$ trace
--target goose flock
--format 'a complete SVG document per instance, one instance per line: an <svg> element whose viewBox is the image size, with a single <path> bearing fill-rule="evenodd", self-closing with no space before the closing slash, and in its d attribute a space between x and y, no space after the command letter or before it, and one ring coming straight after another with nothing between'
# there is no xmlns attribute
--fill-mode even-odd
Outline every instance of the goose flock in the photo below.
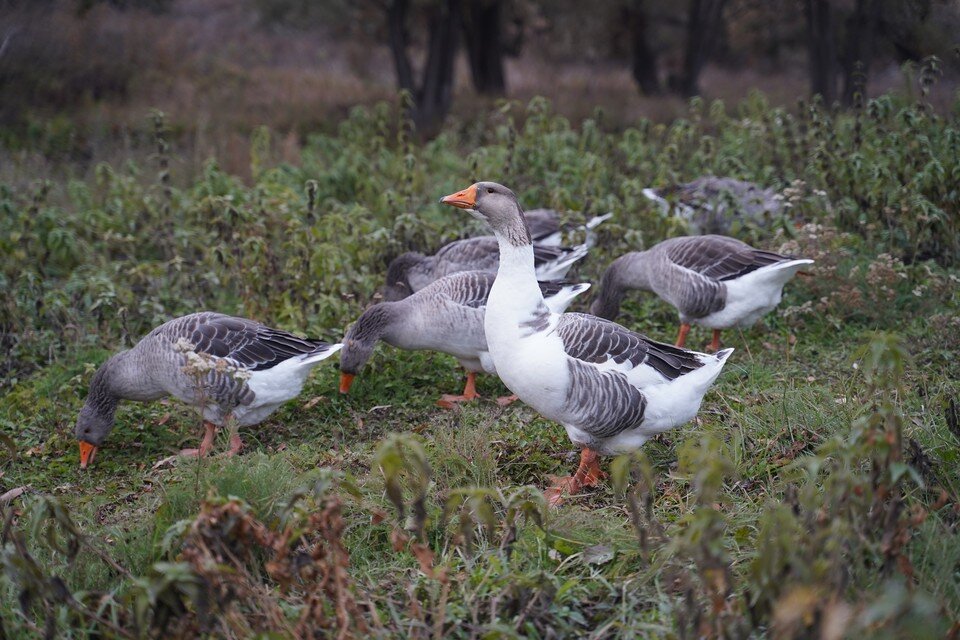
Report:
<svg viewBox="0 0 960 640"><path fill-rule="evenodd" d="M586 256L594 240L594 229L611 215L598 216L578 228L587 234L583 245L563 247L564 227L557 212L544 208L525 213L512 190L494 182L479 182L439 200L487 223L494 235L455 241L431 255L404 253L388 265L382 302L367 307L338 344L304 338L246 319L206 311L175 318L154 329L135 346L108 359L95 373L75 427L82 469L91 464L113 426L120 400L150 401L170 396L200 408L206 430L200 448L182 450L184 456L204 456L212 449L217 427L233 426L228 454L237 454L243 446L234 427L257 425L285 402L297 396L314 365L340 352L340 392L346 395L379 341L407 350L430 349L452 355L468 373L462 394L443 394L437 403L445 408L476 399L475 374L497 375L513 395L498 399L500 405L519 399L543 416L561 424L580 451L580 463L572 475L555 479L544 495L552 506L603 479L598 457L633 451L657 434L691 421L734 349L720 349L720 329L750 326L779 303L785 283L812 260L763 251L721 234L670 238L647 250L629 253L613 261L604 273L589 314L564 312L591 284L563 281L571 267ZM678 310L681 323L676 345L657 341L613 321L628 290L651 290ZM708 354L683 348L692 323L714 330Z"/></svg>

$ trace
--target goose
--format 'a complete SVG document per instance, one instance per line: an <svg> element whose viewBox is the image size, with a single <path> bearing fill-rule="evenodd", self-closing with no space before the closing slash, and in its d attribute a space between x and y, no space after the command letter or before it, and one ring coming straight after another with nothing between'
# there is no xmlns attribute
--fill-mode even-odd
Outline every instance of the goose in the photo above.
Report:
<svg viewBox="0 0 960 640"><path fill-rule="evenodd" d="M597 296L591 307L591 314L611 320L618 314L620 303L628 289L639 289L652 291L677 309L680 317L680 327L675 346L684 347L691 323L713 329L713 338L708 350L717 351L720 346L720 331L724 329L750 326L780 303L784 286L801 268L814 262L810 259L792 257L758 249L736 239L719 235L677 237L666 240L645 251L628 253L612 262L603 275Z"/></svg>
<svg viewBox="0 0 960 640"><path fill-rule="evenodd" d="M783 209L783 203L773 188L765 189L756 184L727 177L704 176L687 183L682 183L660 188L647 188L642 190L643 195L659 204L665 213L669 213L671 206L675 203L679 215L687 224L692 234L729 234L734 228L736 223L748 222L762 227L767 225L771 217L779 216Z"/></svg>
<svg viewBox="0 0 960 640"><path fill-rule="evenodd" d="M541 208L523 212L533 241L536 245L548 246L560 246L562 241L562 226L559 212L553 209ZM594 229L603 222L613 216L612 212L602 215L593 217L584 224L576 227L577 230L582 230L586 232L585 244L590 248L595 244L596 236Z"/></svg>
<svg viewBox="0 0 960 640"><path fill-rule="evenodd" d="M495 273L498 265L498 255L497 242L495 236L482 236L455 241L444 246L431 257L415 252L404 253L393 260L388 267L383 298L387 301L400 300L423 288L437 279L454 273L477 270ZM542 281L562 280L575 262L583 258L588 253L588 246L583 244L575 247L559 247L540 245L534 247L537 278Z"/></svg>
<svg viewBox="0 0 960 640"><path fill-rule="evenodd" d="M455 274L437 280L410 296L398 301L381 302L368 308L346 333L340 355L340 393L348 393L355 377L369 359L377 342L381 340L395 347L407 350L434 350L454 356L467 372L465 387L460 395L444 394L436 404L449 409L456 403L478 399L474 378L479 371L495 375L496 371L488 354L483 324L486 303L495 275L488 272L470 271ZM540 282L539 286L548 307L558 312L565 310L575 297L589 288L589 283L571 284L560 282ZM502 406L515 398L509 396L497 400Z"/></svg>
<svg viewBox="0 0 960 640"><path fill-rule="evenodd" d="M572 476L556 479L545 495L552 506L561 503L565 495L598 483L603 476L597 457L634 450L656 434L685 423L695 416L706 392L713 383L733 350L729 348L711 356L659 343L615 323L586 314L553 312L546 306L535 276L533 246L517 198L509 188L493 182L479 182L461 191L441 198L441 202L467 211L492 225L500 251L500 266L488 298L484 327L489 351L499 377L514 394L545 417L563 424L571 441L581 448L580 464Z"/></svg>
<svg viewBox="0 0 960 640"><path fill-rule="evenodd" d="M342 345L302 338L248 319L205 311L178 317L155 328L132 348L116 354L99 367L92 379L87 397L76 422L75 435L79 442L81 469L93 462L102 443L114 426L116 409L120 400L150 401L170 396L200 407L204 420L205 434L199 449L188 449L181 452L185 456L205 456L212 447L216 429L231 419L239 426L249 426L261 422L283 403L299 394L310 371L315 365L339 351ZM238 453L243 444L235 432L231 438L230 454Z"/></svg>

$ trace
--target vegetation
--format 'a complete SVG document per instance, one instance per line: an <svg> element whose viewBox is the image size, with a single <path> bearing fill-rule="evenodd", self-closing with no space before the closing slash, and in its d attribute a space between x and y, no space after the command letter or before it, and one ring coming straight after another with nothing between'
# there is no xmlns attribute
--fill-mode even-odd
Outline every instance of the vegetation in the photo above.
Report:
<svg viewBox="0 0 960 640"><path fill-rule="evenodd" d="M264 128L253 134L247 183L210 160L196 181L180 183L163 114L153 114L155 154L150 164L99 164L88 179L0 183L0 290L0 338L7 356L2 365L0 490L29 487L2 507L0 630L10 637L246 637L270 631L278 637L853 637L941 637L959 628L960 420L957 413L960 298L960 131L955 117L933 113L921 93L915 102L884 95L847 114L808 101L790 112L755 94L734 107L692 99L686 116L664 126L644 119L624 131L609 131L601 111L574 127L541 99L491 111L476 121L451 124L429 143L415 143L398 106L355 108L334 133L310 137L296 163L280 162L279 142ZM319 366L302 396L244 435L250 448L240 457L153 464L200 436L199 418L178 404L121 405L117 426L90 470L80 472L72 427L95 366L169 317L203 308L233 313L334 340L374 297L389 258L409 249L429 249L481 229L435 201L475 179L496 179L515 188L524 205L558 207L572 221L613 210L578 278L595 281L612 257L684 231L643 197L641 189L708 173L733 176L778 188L788 207L771 228L742 228L737 234L767 248L789 250L818 260L810 275L791 282L781 307L754 329L726 338L737 350L695 421L652 441L639 453L606 462L610 482L549 512L539 493L547 475L567 472L574 454L563 430L520 404L502 410L488 399L505 392L494 378L480 380L481 401L451 412L432 405L438 394L461 384L452 358L380 348L347 397L337 395L335 366ZM621 322L661 340L673 338L675 312L649 296L634 296Z"/></svg>

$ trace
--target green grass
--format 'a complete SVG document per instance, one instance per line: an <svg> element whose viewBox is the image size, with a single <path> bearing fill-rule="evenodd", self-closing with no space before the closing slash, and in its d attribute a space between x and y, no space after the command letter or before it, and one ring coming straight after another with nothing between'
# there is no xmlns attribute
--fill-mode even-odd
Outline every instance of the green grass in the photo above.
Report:
<svg viewBox="0 0 960 640"><path fill-rule="evenodd" d="M166 195L143 168L100 167L96 181L25 192L0 186L7 217L2 230L16 232L17 265L2 268L9 291L0 311L11 359L3 368L0 429L17 447L0 462L0 489L29 485L33 493L7 509L0 623L13 637L38 635L50 619L61 637L117 636L90 612L135 636L155 634L164 614L174 620L167 633L244 636L273 630L286 637L313 593L328 605L314 627L332 634L338 627L333 595L350 593L370 633L384 637L810 637L830 619L847 635L941 637L960 614L958 518L960 431L946 416L960 389L957 272L954 249L933 235L959 229L956 194L944 189L959 160L935 152L946 173L919 164L922 147L889 148L887 139L922 130L932 146L956 144L956 124L883 99L864 118L860 145L917 177L905 188L897 174L855 175L842 158L856 116L816 112L797 121L754 98L740 106L740 121L693 103L690 121L608 135L589 122L575 129L534 102L523 129L512 133L509 115L491 114L486 135L450 131L421 148L391 129L395 116L385 108L353 113L336 135L313 140L299 166L261 167L249 186L211 166L200 182ZM338 370L328 363L317 368L301 396L243 435L243 455L152 465L199 440L203 428L191 409L175 403L124 404L94 466L81 472L72 427L96 364L168 316L204 307L244 314L320 337L338 338L379 287L387 258L411 247L434 247L464 231L465 221L428 203L475 178L495 178L517 187L525 203L616 214L575 278L594 281L614 256L679 231L637 196L640 187L703 172L729 173L782 186L799 177L808 184L793 211L822 228L788 226L777 235L747 229L754 242L775 249L786 243L818 260L813 277L790 282L782 305L755 328L723 336L736 351L695 420L648 442L638 459L603 462L614 477L550 512L535 498L551 476L571 473L577 456L563 429L520 403L502 409L493 401L507 390L492 376L477 379L482 399L449 412L434 406L440 394L460 391L464 375L449 356L379 347L346 396L337 393ZM288 588L272 572L306 550L334 552L339 539L349 556L348 583L332 592L304 573ZM673 341L675 312L648 294L628 298L620 321L657 339ZM937 232L885 217L886 207L922 197L941 207ZM794 128L801 124L837 135L836 149ZM903 493L902 511L879 524L874 517L897 501L882 492ZM51 577L58 576L84 609L65 605ZM902 434L902 465L885 441L889 433ZM897 333L905 347L873 339L875 330ZM750 118L766 127L760 142L746 135ZM253 541L251 530L279 534L270 544ZM857 353L867 343L881 345L878 360ZM315 180L317 195L312 211L302 187ZM694 328L690 345L708 342L708 331ZM377 465L390 452L400 457L396 468ZM385 475L401 489L399 497L385 491ZM629 485L639 510L615 487ZM22 612L16 598L26 591L34 596ZM330 512L333 500L341 511L342 532ZM326 559L307 563L332 576ZM434 555L417 558L418 541ZM820 187L833 204L823 209Z"/></svg>

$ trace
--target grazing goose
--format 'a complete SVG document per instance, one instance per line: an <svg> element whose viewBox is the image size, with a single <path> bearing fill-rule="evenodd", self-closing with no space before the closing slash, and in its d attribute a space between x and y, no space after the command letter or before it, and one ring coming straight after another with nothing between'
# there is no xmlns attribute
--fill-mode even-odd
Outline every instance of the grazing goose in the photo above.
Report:
<svg viewBox="0 0 960 640"><path fill-rule="evenodd" d="M345 335L340 356L341 372L340 393L347 393L355 376L369 359L377 342L381 340L395 347L408 350L434 350L454 356L468 373L462 395L444 394L437 404L450 409L454 403L476 399L475 377L477 372L496 373L488 354L483 325L483 319L488 296L495 278L494 274L480 271L469 271L443 277L403 300L375 304L364 312ZM575 296L590 288L588 283L572 284L557 282L540 282L539 286L548 307L557 312L565 310ZM514 399L509 397L498 400L502 405Z"/></svg>
<svg viewBox="0 0 960 640"><path fill-rule="evenodd" d="M184 455L205 456L212 446L217 426L223 426L231 417L239 427L253 425L262 421L283 403L297 396L313 366L337 352L343 346L312 339L304 339L250 320L211 312L200 312L173 319L154 329L132 348L112 356L95 373L75 428L80 449L81 469L92 462L104 439L113 428L117 406L120 400L151 401L171 395L193 405L202 405L205 433L200 449L183 450ZM231 440L230 453L237 453L242 445L235 433Z"/></svg>
<svg viewBox="0 0 960 640"><path fill-rule="evenodd" d="M523 212L533 241L535 245L550 246L560 246L562 241L562 226L559 212L553 209L541 208ZM603 215L593 217L583 225L579 225L576 229L586 231L585 244L589 247L593 246L596 240L594 229L603 222L613 216L612 212Z"/></svg>
<svg viewBox="0 0 960 640"><path fill-rule="evenodd" d="M679 310L681 324L676 345L683 348L691 322L714 330L709 350L716 351L720 348L720 329L750 326L780 303L783 286L804 266L813 263L812 259L799 259L753 248L745 243L729 237L717 235L679 237L666 240L643 252L631 252L615 260L604 273L597 297L591 307L591 314L612 320L616 317L624 293L631 288L652 291Z"/></svg>
<svg viewBox="0 0 960 640"><path fill-rule="evenodd" d="M687 222L692 234L728 234L734 229L735 223L747 222L760 226L767 226L770 218L781 213L783 205L774 188L764 189L755 184L726 177L706 176L687 182L657 189L648 188L641 191L645 196L661 205L664 213L669 213L672 204L676 205L679 216Z"/></svg>
<svg viewBox="0 0 960 640"><path fill-rule="evenodd" d="M465 210L491 224L499 244L500 266L488 299L484 325L489 352L500 378L515 395L546 417L563 424L571 440L582 448L580 464L574 476L558 479L546 494L551 504L559 504L565 493L596 484L603 475L596 456L633 450L658 433L693 419L708 388L719 374L732 348L714 355L700 354L659 343L614 323L585 314L552 312L546 305L536 281L532 243L514 192L494 182L479 182L440 201Z"/></svg>
<svg viewBox="0 0 960 640"><path fill-rule="evenodd" d="M452 242L444 246L434 255L428 256L415 252L404 253L393 260L388 267L384 295L386 301L400 300L423 288L439 278L459 272L479 270L496 273L499 258L496 238L492 236L481 236ZM537 278L542 281L562 280L573 265L587 254L589 247L585 244L574 247L559 247L534 245Z"/></svg>

